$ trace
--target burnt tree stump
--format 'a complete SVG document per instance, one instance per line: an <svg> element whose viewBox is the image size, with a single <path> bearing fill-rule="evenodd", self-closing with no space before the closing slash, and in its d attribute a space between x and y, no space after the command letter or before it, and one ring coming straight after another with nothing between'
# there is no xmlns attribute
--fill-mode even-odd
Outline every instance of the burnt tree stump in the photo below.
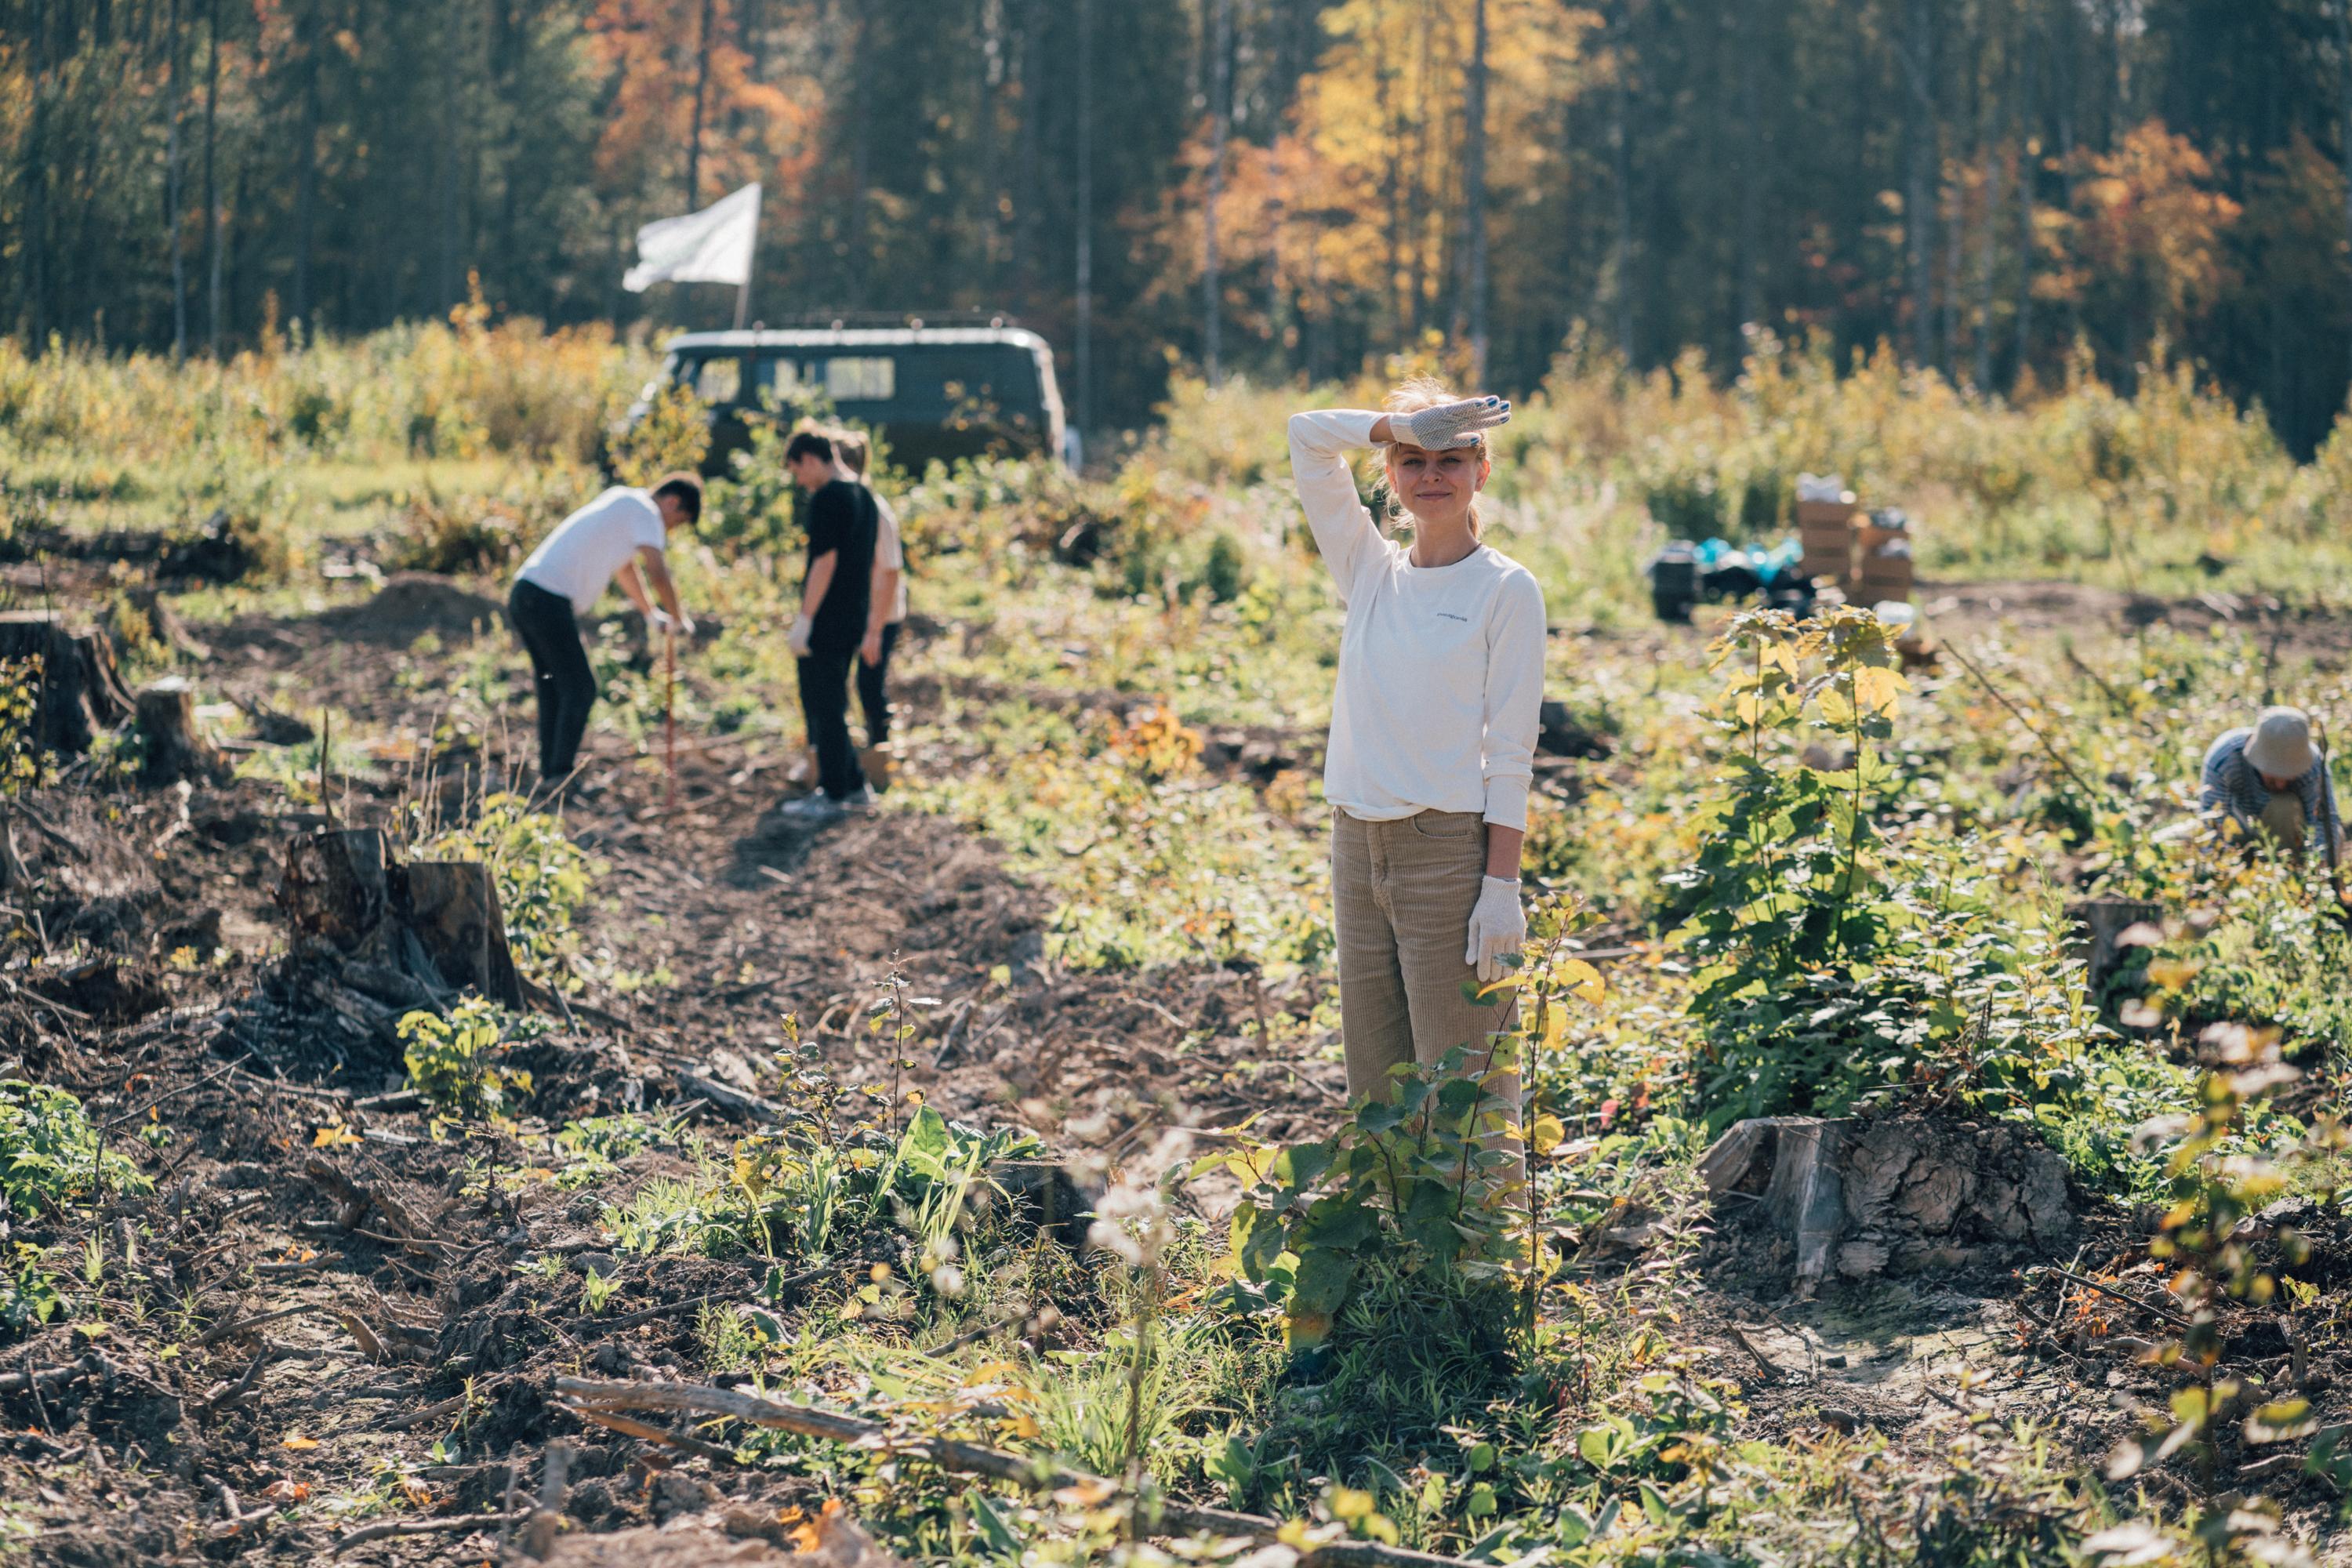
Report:
<svg viewBox="0 0 2352 1568"><path fill-rule="evenodd" d="M135 725L142 742L143 753L140 777L142 784L155 787L183 782L218 784L229 778L232 770L218 749L200 733L195 721L193 685L183 678L171 677L142 689L136 697Z"/></svg>
<svg viewBox="0 0 2352 1568"><path fill-rule="evenodd" d="M374 956L381 949L381 928L391 903L392 852L387 836L379 828L327 830L295 839L289 847L286 868L274 897L298 942L326 945L346 956Z"/></svg>
<svg viewBox="0 0 2352 1568"><path fill-rule="evenodd" d="M98 734L131 715L133 704L118 674L110 640L97 628L77 628L47 611L0 612L0 661L37 659L40 672L32 726L40 747L75 757L88 752Z"/></svg>
<svg viewBox="0 0 2352 1568"><path fill-rule="evenodd" d="M329 829L293 840L275 898L294 935L294 959L339 976L341 986L396 1009L430 1004L467 986L505 1005L520 1007L526 1000L509 948L494 880L488 866L478 862L397 863L386 833L377 828Z"/></svg>

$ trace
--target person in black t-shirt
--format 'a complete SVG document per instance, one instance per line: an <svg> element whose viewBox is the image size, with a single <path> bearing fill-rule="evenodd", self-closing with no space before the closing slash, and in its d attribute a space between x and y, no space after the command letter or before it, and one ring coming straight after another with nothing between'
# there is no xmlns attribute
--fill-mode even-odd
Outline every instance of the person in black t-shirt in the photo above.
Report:
<svg viewBox="0 0 2352 1568"><path fill-rule="evenodd" d="M805 429L794 435L786 447L785 463L807 496L808 561L800 614L790 635L808 734L818 753L820 790L784 807L791 816L821 821L870 805L872 798L848 731L849 678L866 634L877 525L876 505L870 492L841 473L830 438Z"/></svg>

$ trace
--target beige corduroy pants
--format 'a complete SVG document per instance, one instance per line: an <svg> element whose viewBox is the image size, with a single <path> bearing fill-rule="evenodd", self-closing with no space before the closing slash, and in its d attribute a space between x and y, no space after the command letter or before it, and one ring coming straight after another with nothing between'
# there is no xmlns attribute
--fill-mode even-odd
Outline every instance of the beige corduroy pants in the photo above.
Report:
<svg viewBox="0 0 2352 1568"><path fill-rule="evenodd" d="M1486 826L1477 814L1427 811L1402 820L1370 823L1334 810L1332 869L1345 1064L1351 1100L1386 1092L1391 1068L1410 1063L1434 1064L1458 1045L1471 1047L1471 1070L1483 1070L1496 1036L1516 1026L1516 996L1508 992L1476 1002L1468 995L1478 989L1475 968L1465 961L1468 921L1480 895L1486 854ZM1499 1089L1516 1106L1517 1079Z"/></svg>

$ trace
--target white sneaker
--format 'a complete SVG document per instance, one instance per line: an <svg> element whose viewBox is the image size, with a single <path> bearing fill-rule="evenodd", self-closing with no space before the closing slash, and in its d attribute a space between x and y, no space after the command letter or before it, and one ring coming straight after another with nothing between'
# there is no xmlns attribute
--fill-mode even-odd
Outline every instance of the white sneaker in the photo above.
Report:
<svg viewBox="0 0 2352 1568"><path fill-rule="evenodd" d="M862 784L856 793L836 803L843 811L852 813L860 813L872 810L876 804L876 796L869 784Z"/></svg>
<svg viewBox="0 0 2352 1568"><path fill-rule="evenodd" d="M780 809L780 815L787 820L814 825L821 825L836 819L845 814L845 805L818 792L789 800Z"/></svg>

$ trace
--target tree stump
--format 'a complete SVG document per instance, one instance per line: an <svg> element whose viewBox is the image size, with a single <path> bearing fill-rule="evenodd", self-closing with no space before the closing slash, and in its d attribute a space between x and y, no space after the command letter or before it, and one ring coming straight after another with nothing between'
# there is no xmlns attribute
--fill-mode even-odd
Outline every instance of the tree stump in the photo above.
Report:
<svg viewBox="0 0 2352 1568"><path fill-rule="evenodd" d="M389 839L380 828L326 830L292 842L275 898L295 935L294 957L334 972L344 986L397 1008L426 1003L467 986L502 1005L520 1008L526 998L514 966L494 881L488 866L478 862L422 862L404 867L393 859Z"/></svg>
<svg viewBox="0 0 2352 1568"><path fill-rule="evenodd" d="M415 862L405 868L406 920L425 956L446 982L452 986L469 986L503 1005L520 1008L524 999L520 977L513 963L496 885L488 865L478 862Z"/></svg>
<svg viewBox="0 0 2352 1568"><path fill-rule="evenodd" d="M142 689L136 699L135 724L144 746L140 782L152 787L185 781L219 784L229 777L232 770L217 748L203 736L196 726L193 686L184 678L171 677Z"/></svg>
<svg viewBox="0 0 2352 1568"><path fill-rule="evenodd" d="M2148 931L2133 932L2135 927L2154 927L2159 935L2164 914L2163 905L2146 901L2107 899L2079 901L2065 906L2064 915L2083 928L2082 938L2074 945L2075 953L2086 960L2085 990L2095 1002L2103 998L2106 981L2120 964L2124 953L2139 942L2126 942L2126 932L2144 937Z"/></svg>
<svg viewBox="0 0 2352 1568"><path fill-rule="evenodd" d="M347 956L380 951L379 932L391 903L390 872L393 862L388 838L381 828L331 829L293 840L289 848L286 868L274 896L299 942L325 943Z"/></svg>
<svg viewBox="0 0 2352 1568"><path fill-rule="evenodd" d="M117 672L110 645L101 631L74 628L55 615L40 611L0 612L0 661L38 659L40 673L33 726L40 747L61 754L78 756L87 752L100 731L110 729L131 715L133 705Z"/></svg>
<svg viewBox="0 0 2352 1568"><path fill-rule="evenodd" d="M1960 1123L1914 1115L1871 1120L1790 1117L1748 1120L1730 1128L1700 1160L1698 1170L1719 1204L1738 1200L1754 1222L1786 1238L1793 1250L1797 1288L1808 1294L1825 1279L1943 1271L2053 1252L2072 1242L2076 1225L2065 1163L2030 1130L2015 1123Z"/></svg>

